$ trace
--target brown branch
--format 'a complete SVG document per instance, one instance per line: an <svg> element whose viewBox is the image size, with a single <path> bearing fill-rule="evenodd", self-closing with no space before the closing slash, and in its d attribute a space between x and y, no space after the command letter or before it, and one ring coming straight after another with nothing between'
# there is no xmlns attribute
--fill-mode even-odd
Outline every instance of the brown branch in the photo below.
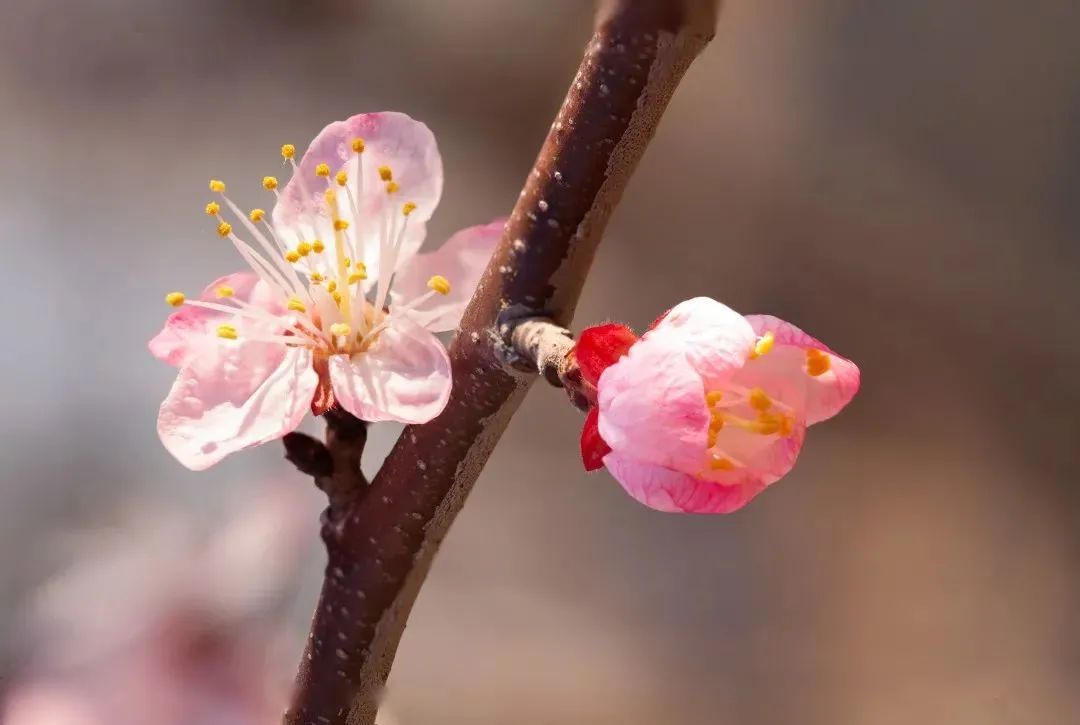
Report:
<svg viewBox="0 0 1080 725"><path fill-rule="evenodd" d="M514 357L514 331L531 318L546 317L560 327L569 324L602 232L682 75L713 34L719 0L615 0L605 4L579 70L536 161L497 248L449 350L455 386L446 411L432 423L406 428L367 492L341 516L326 517L323 534L328 550L327 573L285 723L371 725L409 613L434 555L499 438L534 378L504 363Z"/></svg>

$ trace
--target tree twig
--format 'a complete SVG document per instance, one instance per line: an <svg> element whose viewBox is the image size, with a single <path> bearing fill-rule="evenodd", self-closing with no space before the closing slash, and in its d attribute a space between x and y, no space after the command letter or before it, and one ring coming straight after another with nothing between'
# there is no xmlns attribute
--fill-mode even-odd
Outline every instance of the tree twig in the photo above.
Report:
<svg viewBox="0 0 1080 725"><path fill-rule="evenodd" d="M496 443L535 377L504 361L528 352L515 347L515 332L528 321L547 317L556 327L569 324L601 234L683 73L714 33L719 0L613 0L604 4L577 75L548 135L450 350L454 389L444 413L433 422L405 429L366 494L352 501L341 515L324 518L323 536L329 554L326 575L290 707L283 719L289 725L370 725L413 604L437 550Z"/></svg>

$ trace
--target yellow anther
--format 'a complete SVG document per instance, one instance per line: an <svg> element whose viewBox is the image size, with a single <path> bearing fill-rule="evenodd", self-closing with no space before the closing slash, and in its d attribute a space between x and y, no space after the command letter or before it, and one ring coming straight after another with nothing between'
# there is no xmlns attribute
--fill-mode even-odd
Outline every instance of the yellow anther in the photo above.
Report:
<svg viewBox="0 0 1080 725"><path fill-rule="evenodd" d="M719 403L723 398L723 393L718 390L707 392L706 397L706 402L709 407L712 407Z"/></svg>
<svg viewBox="0 0 1080 725"><path fill-rule="evenodd" d="M324 193L324 198L327 204L333 205L336 201L336 193L334 189L328 188Z"/></svg>
<svg viewBox="0 0 1080 725"><path fill-rule="evenodd" d="M265 176L262 181L262 186L267 190L273 191L277 189L279 184L278 179L273 176Z"/></svg>
<svg viewBox="0 0 1080 725"><path fill-rule="evenodd" d="M326 163L321 163L316 166L315 171L315 175L318 177L326 178L330 176L330 166Z"/></svg>
<svg viewBox="0 0 1080 725"><path fill-rule="evenodd" d="M333 336L343 336L348 337L351 333L351 329L349 325L340 321L339 323L335 323L330 326L330 331Z"/></svg>
<svg viewBox="0 0 1080 725"><path fill-rule="evenodd" d="M807 373L811 376L816 377L822 375L830 369L831 365L831 359L827 354L815 348L811 348L806 351Z"/></svg>
<svg viewBox="0 0 1080 725"><path fill-rule="evenodd" d="M387 194L393 194L399 191L400 187L398 183L394 181L388 181L385 186Z"/></svg>
<svg viewBox="0 0 1080 725"><path fill-rule="evenodd" d="M265 210L256 208L257 209L252 209L249 215L250 220L257 223L262 221L265 217Z"/></svg>
<svg viewBox="0 0 1080 725"><path fill-rule="evenodd" d="M312 282L317 285L322 283L325 279L324 275L318 272L313 272L308 276Z"/></svg>
<svg viewBox="0 0 1080 725"><path fill-rule="evenodd" d="M354 272L349 275L347 279L347 283L351 285L367 279L367 275L366 272Z"/></svg>
<svg viewBox="0 0 1080 725"><path fill-rule="evenodd" d="M296 148L293 144L284 144L281 148L281 153L282 157L286 160L291 159L295 156Z"/></svg>
<svg viewBox="0 0 1080 725"><path fill-rule="evenodd" d="M355 261L355 264L357 271L367 276L367 271L366 264L361 260Z"/></svg>
<svg viewBox="0 0 1080 725"><path fill-rule="evenodd" d="M777 433L781 427L781 417L772 414L763 412L759 414L757 421L748 424L748 430L761 435L772 435Z"/></svg>
<svg viewBox="0 0 1080 725"><path fill-rule="evenodd" d="M335 304L340 305L343 299L341 291L335 291L330 294Z"/></svg>
<svg viewBox="0 0 1080 725"><path fill-rule="evenodd" d="M217 226L217 233L222 237L228 237L232 232L232 227L230 223L223 221Z"/></svg>
<svg viewBox="0 0 1080 725"><path fill-rule="evenodd" d="M365 149L365 143L363 139L358 137L353 139L351 143L351 147L354 152L358 153L362 153Z"/></svg>
<svg viewBox="0 0 1080 725"><path fill-rule="evenodd" d="M211 201L205 207L205 212L207 215L212 217L217 216L220 211L220 205L216 202Z"/></svg>
<svg viewBox="0 0 1080 725"><path fill-rule="evenodd" d="M428 280L427 284L428 288L441 295L447 295L451 290L450 282L444 277L440 275L434 275Z"/></svg>
<svg viewBox="0 0 1080 725"><path fill-rule="evenodd" d="M795 422L793 417L789 415L782 415L780 421L780 426L778 432L781 437L789 437L793 432Z"/></svg>
<svg viewBox="0 0 1080 725"><path fill-rule="evenodd" d="M761 388L753 388L748 397L750 405L755 409L763 412L768 410L772 405L772 400Z"/></svg>
<svg viewBox="0 0 1080 725"><path fill-rule="evenodd" d="M227 324L222 324L217 327L216 333L219 338L232 340L236 340L238 336L237 330L234 326Z"/></svg>
<svg viewBox="0 0 1080 725"><path fill-rule="evenodd" d="M296 251L301 257L305 257L309 255L313 250L313 245L305 241L301 241L296 247Z"/></svg>
<svg viewBox="0 0 1080 725"><path fill-rule="evenodd" d="M311 242L311 247L313 252L318 253L322 253L325 249L325 245L320 239L316 239Z"/></svg>
<svg viewBox="0 0 1080 725"><path fill-rule="evenodd" d="M351 258L345 257L342 262L343 265L347 270L352 264Z"/></svg>
<svg viewBox="0 0 1080 725"><path fill-rule="evenodd" d="M710 458L709 467L714 470L729 471L735 469L735 464L729 459L723 456L713 454Z"/></svg>
<svg viewBox="0 0 1080 725"><path fill-rule="evenodd" d="M348 175L344 170L340 170L335 176L336 183L340 186L346 186L348 179Z"/></svg>
<svg viewBox="0 0 1080 725"><path fill-rule="evenodd" d="M172 292L166 295L165 300L169 306L178 307L183 305L186 300L186 296L180 292Z"/></svg>
<svg viewBox="0 0 1080 725"><path fill-rule="evenodd" d="M230 298L235 295L235 291L233 287L226 285L221 285L216 289L216 293L217 297L222 298Z"/></svg>
<svg viewBox="0 0 1080 725"><path fill-rule="evenodd" d="M402 208L403 215L408 216L417 208L417 205L413 202L410 201L405 203Z"/></svg>
<svg viewBox="0 0 1080 725"><path fill-rule="evenodd" d="M209 186L210 190L218 193L222 193L226 191L226 186L224 182L216 179L209 182Z"/></svg>
<svg viewBox="0 0 1080 725"><path fill-rule="evenodd" d="M333 293L337 290L337 282L334 280L330 280L327 285L328 292Z"/></svg>
<svg viewBox="0 0 1080 725"><path fill-rule="evenodd" d="M772 331L766 333L756 341L750 357L753 359L767 354L773 348L775 341L775 335Z"/></svg>
<svg viewBox="0 0 1080 725"><path fill-rule="evenodd" d="M294 264L298 262L301 257L297 251L293 250L288 250L284 256L287 261Z"/></svg>
<svg viewBox="0 0 1080 725"><path fill-rule="evenodd" d="M346 220L340 219L334 219L333 226L335 231L343 231L349 228L349 224Z"/></svg>
<svg viewBox="0 0 1080 725"><path fill-rule="evenodd" d="M378 172L381 180L385 182L388 182L392 180L393 176L391 168L385 165L378 168Z"/></svg>
<svg viewBox="0 0 1080 725"><path fill-rule="evenodd" d="M301 300L294 296L289 298L287 302L287 309L293 311L302 313L306 312L306 307Z"/></svg>

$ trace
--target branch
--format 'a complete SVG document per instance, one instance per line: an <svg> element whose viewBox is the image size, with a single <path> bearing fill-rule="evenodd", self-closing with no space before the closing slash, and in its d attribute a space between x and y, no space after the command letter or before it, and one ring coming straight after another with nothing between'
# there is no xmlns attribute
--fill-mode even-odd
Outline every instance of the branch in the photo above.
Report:
<svg viewBox="0 0 1080 725"><path fill-rule="evenodd" d="M323 536L329 554L326 576L285 723L371 725L407 619L435 553L493 449L535 377L521 372L520 356L529 349L529 327L540 317L564 327L571 319L601 234L683 73L714 33L718 0L614 0L604 5L582 62L503 233L503 237L466 312L450 351L454 388L444 414L428 424L406 428L365 495L349 503L345 512L324 518Z"/></svg>

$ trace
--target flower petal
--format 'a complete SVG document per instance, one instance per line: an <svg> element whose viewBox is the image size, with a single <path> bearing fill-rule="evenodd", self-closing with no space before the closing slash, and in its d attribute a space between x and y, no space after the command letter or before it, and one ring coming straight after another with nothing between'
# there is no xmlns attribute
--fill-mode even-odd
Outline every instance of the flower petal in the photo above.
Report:
<svg viewBox="0 0 1080 725"><path fill-rule="evenodd" d="M606 443L600 434L598 426L599 408L594 407L589 410L581 432L580 449L583 462L586 471L593 471L603 467L603 457L612 451Z"/></svg>
<svg viewBox="0 0 1080 725"><path fill-rule="evenodd" d="M151 354L168 364L181 367L208 345L215 345L214 329L221 323L228 321L229 315L217 311L187 306L183 306L168 317L163 329L147 343ZM209 285L200 296L199 300L220 302L216 291L222 287L232 288L235 298L274 312L280 311L280 307L272 290L251 272L240 272L221 277Z"/></svg>
<svg viewBox="0 0 1080 725"><path fill-rule="evenodd" d="M604 440L615 450L636 460L681 470L697 471L704 463L709 418L701 377L689 363L685 350L678 339L653 333L633 345L628 354L606 369L600 377L598 386L599 430Z"/></svg>
<svg viewBox="0 0 1080 725"><path fill-rule="evenodd" d="M719 388L746 362L755 339L755 334L746 319L730 308L710 298L698 297L683 302L668 311L642 339L662 335L668 335L680 341L685 347L687 358L702 377L707 388Z"/></svg>
<svg viewBox="0 0 1080 725"><path fill-rule="evenodd" d="M218 340L216 344L205 348L182 368L159 413L158 432L165 447L184 465L194 470L206 469L231 453L275 439L295 429L306 414L318 380L312 366L312 353L304 348L290 348L268 343Z"/></svg>
<svg viewBox="0 0 1080 725"><path fill-rule="evenodd" d="M595 387L604 371L624 356L638 339L629 327L616 323L609 323L587 328L580 333L574 347L574 355L582 375L584 381Z"/></svg>
<svg viewBox="0 0 1080 725"><path fill-rule="evenodd" d="M437 295L418 307L410 309L410 316L423 326L434 332L448 331L456 328L465 309L473 294L501 236L506 219L497 219L488 224L470 227L457 232L436 250L415 256L394 280L394 288L398 296L406 303L428 292L427 282L433 275L441 275L450 282L451 288L448 295Z"/></svg>
<svg viewBox="0 0 1080 725"><path fill-rule="evenodd" d="M427 126L402 113L383 112L356 115L346 120L329 124L312 142L298 165L299 170L283 189L273 212L274 224L284 229L307 229L312 236L326 236L327 207L323 196L327 183L315 175L316 166L325 162L329 167L331 180L343 169L348 177L347 185L361 217L357 220L344 193L339 198L339 217L349 222L349 235L363 240L363 251L356 251L356 257L367 264L369 277L374 280L379 274L379 241L385 212L400 225L402 203L411 202L417 205L409 217L408 225L398 257L398 267L415 253L424 239L427 221L432 215L442 193L443 177L442 162L434 136ZM400 191L389 195L379 173L379 167L388 166ZM353 152L351 143L357 138L364 139L364 151L360 154ZM320 217L324 220L320 227L313 222Z"/></svg>
<svg viewBox="0 0 1080 725"><path fill-rule="evenodd" d="M640 462L614 452L604 457L604 464L612 475L635 500L658 511L682 513L730 513L743 507L767 486L764 480L751 474L744 474L726 483L718 483L701 479L660 466Z"/></svg>
<svg viewBox="0 0 1080 725"><path fill-rule="evenodd" d="M761 387L780 400L794 407L804 409L807 424L818 423L834 416L850 402L860 387L861 374L858 367L794 325L771 315L747 315L747 319L757 336L771 331L776 338L771 352L749 362L735 380L742 385ZM829 357L829 369L817 376L808 374L806 351L811 349L820 351Z"/></svg>
<svg viewBox="0 0 1080 725"><path fill-rule="evenodd" d="M382 331L371 349L351 356L335 355L330 357L330 373L335 399L346 410L360 419L373 422L390 420L408 423L424 423L439 415L445 407L451 391L450 361L444 346L434 335L406 317L392 317L390 326Z"/></svg>

